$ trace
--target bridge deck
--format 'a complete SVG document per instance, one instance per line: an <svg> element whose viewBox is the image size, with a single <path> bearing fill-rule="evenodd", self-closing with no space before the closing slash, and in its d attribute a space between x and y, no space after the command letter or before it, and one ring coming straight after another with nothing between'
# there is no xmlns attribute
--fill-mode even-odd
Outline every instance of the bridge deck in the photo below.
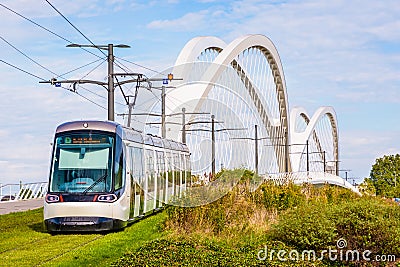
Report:
<svg viewBox="0 0 400 267"><path fill-rule="evenodd" d="M14 212L17 212L30 210L38 208L43 207L44 198L39 198L41 199L24 200L18 201L10 201L0 202L0 215L6 214Z"/></svg>

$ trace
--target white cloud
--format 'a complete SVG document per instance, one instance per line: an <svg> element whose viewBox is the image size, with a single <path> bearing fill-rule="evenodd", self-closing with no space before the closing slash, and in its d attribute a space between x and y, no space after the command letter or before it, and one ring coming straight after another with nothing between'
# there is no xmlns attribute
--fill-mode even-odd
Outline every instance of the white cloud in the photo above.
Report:
<svg viewBox="0 0 400 267"><path fill-rule="evenodd" d="M151 22L146 26L150 29L164 29L170 31L193 31L202 28L206 27L205 22L206 24L207 15L210 13L207 11L201 11L196 13L188 13L181 17L176 19L170 20L156 20Z"/></svg>

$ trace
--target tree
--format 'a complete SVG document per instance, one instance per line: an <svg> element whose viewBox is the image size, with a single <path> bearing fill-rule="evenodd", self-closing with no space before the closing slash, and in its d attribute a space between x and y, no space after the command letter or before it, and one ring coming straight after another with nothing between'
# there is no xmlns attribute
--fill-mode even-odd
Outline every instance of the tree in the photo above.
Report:
<svg viewBox="0 0 400 267"><path fill-rule="evenodd" d="M370 174L370 180L375 188L376 190L376 195L388 197L400 197L400 154L395 155L386 155L381 158L377 158L375 163L372 167Z"/></svg>
<svg viewBox="0 0 400 267"><path fill-rule="evenodd" d="M364 194L372 196L376 195L376 190L374 185L371 179L369 178L364 178L364 180L358 187L361 193Z"/></svg>

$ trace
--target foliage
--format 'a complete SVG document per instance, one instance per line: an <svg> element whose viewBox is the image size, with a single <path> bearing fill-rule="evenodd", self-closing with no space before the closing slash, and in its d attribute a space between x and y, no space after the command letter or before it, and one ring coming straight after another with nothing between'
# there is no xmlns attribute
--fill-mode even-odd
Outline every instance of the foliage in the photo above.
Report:
<svg viewBox="0 0 400 267"><path fill-rule="evenodd" d="M288 212L281 215L277 224L273 226L270 237L301 249L313 249L318 250L327 249L330 247L336 248L336 241L343 237L346 240L348 249L362 251L369 250L376 254L391 254L400 256L400 219L400 208L395 204L374 198L364 197L348 201L344 201L328 203L317 201L313 201L298 209L293 209Z"/></svg>
<svg viewBox="0 0 400 267"><path fill-rule="evenodd" d="M260 190L253 192L250 189L250 183L255 181L254 173L240 169L234 170L225 170L216 175L218 181L225 182L236 181L237 185L231 190L215 201L209 204L195 207L188 207L172 206L168 207L167 212L168 218L165 223L166 229L172 229L181 233L186 233L207 232L213 235L235 236L237 232L251 232L257 229L263 229L268 226L268 221L273 219L275 212L269 212L260 201L262 201L262 195ZM204 199L203 191L198 191L197 194L190 194L191 199ZM211 194L209 190L205 193Z"/></svg>
<svg viewBox="0 0 400 267"><path fill-rule="evenodd" d="M358 187L360 192L365 195L372 196L376 196L376 190L372 181L370 178L365 178L363 182Z"/></svg>
<svg viewBox="0 0 400 267"><path fill-rule="evenodd" d="M376 194L380 196L389 197L400 197L400 154L395 155L386 155L381 158L376 159L375 163L372 167L370 174L370 179L376 190Z"/></svg>
<svg viewBox="0 0 400 267"><path fill-rule="evenodd" d="M262 194L261 200L260 198L259 203L263 205L266 209L270 210L276 210L281 211L285 210L289 208L293 208L300 205L306 201L306 196L303 192L302 186L298 186L291 183L280 186L275 185L273 182L266 182L260 186L260 191L256 191L256 195L258 194Z"/></svg>
<svg viewBox="0 0 400 267"><path fill-rule="evenodd" d="M287 213L281 216L277 224L272 227L271 238L278 240L302 250L310 249L317 250L325 249L337 239L337 235L334 223L331 219L331 215L328 211L331 207L325 203L319 202L311 202L298 209L294 209Z"/></svg>
<svg viewBox="0 0 400 267"><path fill-rule="evenodd" d="M332 218L336 226L338 236L346 239L350 249L369 250L374 253L387 254L394 254L400 257L400 210L397 204L379 199L370 197L366 197L350 202L345 202L340 205L335 205L335 209Z"/></svg>

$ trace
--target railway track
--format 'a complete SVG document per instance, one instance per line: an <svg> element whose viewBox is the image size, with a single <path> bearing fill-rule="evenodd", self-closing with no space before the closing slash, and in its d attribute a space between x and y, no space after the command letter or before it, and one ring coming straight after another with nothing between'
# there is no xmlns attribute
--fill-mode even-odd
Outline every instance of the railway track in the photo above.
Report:
<svg viewBox="0 0 400 267"><path fill-rule="evenodd" d="M138 222L134 223L122 231L108 233L60 234L52 235L44 231L43 226L43 216L42 209L24 212L4 215L0 215L0 266L90 266L107 266L111 264L124 254L124 253L140 246L146 242L160 237L162 234L159 230L159 226L163 219L164 214L156 214Z"/></svg>
<svg viewBox="0 0 400 267"><path fill-rule="evenodd" d="M100 234L80 235L52 235L46 234L47 236L36 239L29 242L24 242L6 250L0 252L0 257L5 261L0 261L0 266L17 266L12 263L24 263L24 266L42 266L47 265L70 253L78 250L100 239L104 238L105 235Z"/></svg>

